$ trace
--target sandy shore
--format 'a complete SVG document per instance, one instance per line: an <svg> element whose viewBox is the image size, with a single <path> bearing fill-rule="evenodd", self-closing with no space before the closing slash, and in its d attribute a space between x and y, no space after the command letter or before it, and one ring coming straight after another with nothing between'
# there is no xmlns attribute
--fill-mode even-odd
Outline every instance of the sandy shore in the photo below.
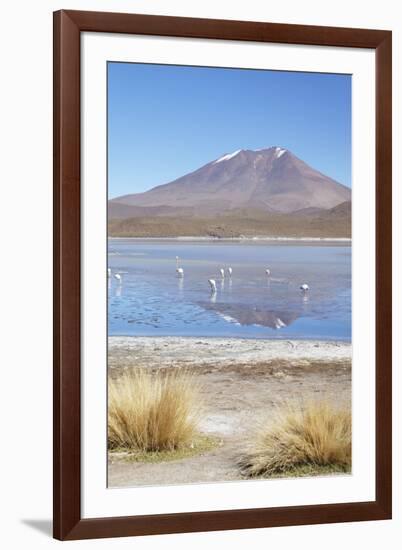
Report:
<svg viewBox="0 0 402 550"><path fill-rule="evenodd" d="M171 462L151 463L128 462L124 456L118 456L111 453L109 457L108 478L110 487L127 486L177 484L237 480L241 478L237 464L239 454L249 440L259 423L271 418L275 409L286 401L304 402L314 398L325 399L350 406L351 392L351 344L342 342L250 340L243 339L165 337L110 337L109 342L109 376L119 376L122 370L132 367L161 368L167 369L183 366L190 368L196 374L200 387L203 412L200 428L202 432L218 439L219 445L212 450L196 456Z"/></svg>
<svg viewBox="0 0 402 550"><path fill-rule="evenodd" d="M193 367L212 365L226 366L239 364L243 365L274 361L292 362L293 366L302 365L315 361L351 361L351 344L346 342L326 341L242 339L226 338L163 337L109 337L109 364L111 368L124 366L153 367L162 366L189 365Z"/></svg>

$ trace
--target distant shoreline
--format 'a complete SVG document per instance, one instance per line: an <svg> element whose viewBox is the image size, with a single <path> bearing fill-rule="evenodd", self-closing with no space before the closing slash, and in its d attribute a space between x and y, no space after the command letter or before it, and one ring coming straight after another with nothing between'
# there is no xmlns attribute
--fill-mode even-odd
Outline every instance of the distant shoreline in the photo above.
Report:
<svg viewBox="0 0 402 550"><path fill-rule="evenodd" d="M283 242L292 242L307 243L311 242L318 243L334 243L351 244L352 240L351 238L338 237L273 237L267 236L245 237L232 237L190 236L168 237L128 237L108 236L108 240L159 241L174 241L179 242L196 241L205 242L203 241L220 242L228 241L231 242Z"/></svg>

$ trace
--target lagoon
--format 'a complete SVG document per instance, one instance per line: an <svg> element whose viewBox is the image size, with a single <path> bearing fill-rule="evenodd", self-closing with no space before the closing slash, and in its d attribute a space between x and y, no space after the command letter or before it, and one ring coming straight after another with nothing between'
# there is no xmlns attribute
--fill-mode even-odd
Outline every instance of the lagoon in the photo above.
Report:
<svg viewBox="0 0 402 550"><path fill-rule="evenodd" d="M173 336L334 340L351 341L351 247L349 243L327 243L248 241L203 241L156 239L110 239L108 243L108 264L113 273L121 272L121 284L112 276L108 282L109 309L108 328L109 336ZM232 277L221 278L219 270L231 266L233 271ZM216 279L217 294L211 294L208 282L210 278ZM176 255L184 272L183 279L176 276ZM304 295L299 288L301 283L309 283L310 291ZM267 267L271 272L270 278L264 273Z"/></svg>

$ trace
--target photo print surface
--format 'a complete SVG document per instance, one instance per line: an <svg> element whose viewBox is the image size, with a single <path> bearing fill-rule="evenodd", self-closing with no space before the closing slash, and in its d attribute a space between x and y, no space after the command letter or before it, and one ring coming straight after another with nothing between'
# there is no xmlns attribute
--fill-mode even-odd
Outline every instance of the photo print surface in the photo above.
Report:
<svg viewBox="0 0 402 550"><path fill-rule="evenodd" d="M351 75L109 62L107 75L108 223L108 487L127 487L316 476L343 476L351 474L351 199Z"/></svg>

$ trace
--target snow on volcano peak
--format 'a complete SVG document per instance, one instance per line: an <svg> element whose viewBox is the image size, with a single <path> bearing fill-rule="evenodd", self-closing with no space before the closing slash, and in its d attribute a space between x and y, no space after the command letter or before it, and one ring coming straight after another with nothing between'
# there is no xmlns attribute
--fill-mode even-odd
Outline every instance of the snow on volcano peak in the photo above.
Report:
<svg viewBox="0 0 402 550"><path fill-rule="evenodd" d="M281 147L276 147L275 150L275 158L280 158L286 151L286 149L282 149Z"/></svg>
<svg viewBox="0 0 402 550"><path fill-rule="evenodd" d="M217 159L213 164L228 160L234 157L239 153L241 152L241 149L240 149L225 155Z"/></svg>

